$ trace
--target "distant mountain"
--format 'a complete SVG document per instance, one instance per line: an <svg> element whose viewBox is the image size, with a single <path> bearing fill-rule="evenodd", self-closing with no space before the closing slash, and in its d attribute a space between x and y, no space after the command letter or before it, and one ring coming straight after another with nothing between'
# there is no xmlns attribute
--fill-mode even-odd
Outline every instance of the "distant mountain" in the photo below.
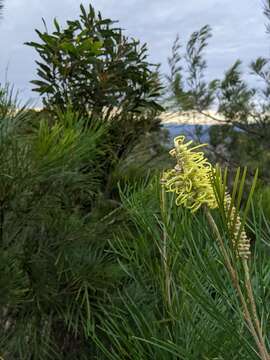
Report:
<svg viewBox="0 0 270 360"><path fill-rule="evenodd" d="M169 123L165 124L163 123L164 128L165 128L169 131L170 135L170 140L172 141L174 137L181 135L184 135L189 139L197 140L201 142L208 142L209 140L209 130L211 126L212 125L203 125L197 126L199 125L181 124Z"/></svg>

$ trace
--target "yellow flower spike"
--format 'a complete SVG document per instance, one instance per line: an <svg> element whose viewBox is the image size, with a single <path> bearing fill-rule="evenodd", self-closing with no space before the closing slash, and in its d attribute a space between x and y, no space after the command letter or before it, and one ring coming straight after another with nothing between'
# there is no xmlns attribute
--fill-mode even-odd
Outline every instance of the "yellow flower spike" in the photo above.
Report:
<svg viewBox="0 0 270 360"><path fill-rule="evenodd" d="M217 208L217 203L211 181L213 170L212 166L204 156L204 153L195 151L207 145L208 144L202 144L191 147L192 140L185 143L185 136L179 136L174 139L174 148L169 153L170 155L176 158L176 164L174 168L164 172L162 180L162 184L168 192L172 192L176 194L176 205L179 206L181 205L189 209L193 212L195 212L204 204L211 208Z"/></svg>

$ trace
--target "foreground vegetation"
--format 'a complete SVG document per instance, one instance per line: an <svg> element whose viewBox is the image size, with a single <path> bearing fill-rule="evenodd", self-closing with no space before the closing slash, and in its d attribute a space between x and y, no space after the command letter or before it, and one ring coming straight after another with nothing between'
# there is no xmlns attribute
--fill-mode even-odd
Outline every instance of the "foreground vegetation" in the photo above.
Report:
<svg viewBox="0 0 270 360"><path fill-rule="evenodd" d="M39 114L19 105L10 87L2 87L0 93L0 329L0 357L6 360L27 359L180 359L197 360L256 359L269 360L270 344L269 334L270 278L269 248L270 244L269 179L266 170L263 178L255 171L256 159L250 151L245 162L251 162L251 173L246 168L230 170L210 165L199 145L187 143L183 137L175 138L175 148L169 154L166 143L167 135L162 129L158 116L163 109L159 104L162 88L157 69L147 62L146 47L126 38L110 19L103 19L91 6L87 9L81 7L80 21L70 21L64 29L55 21L55 31L51 34L38 31L41 43L28 43L38 51L42 60L38 64L39 80L32 81L44 99L44 109ZM201 83L200 92L179 90L179 75L176 70L170 80L178 106L194 107L204 94L210 102L218 85ZM201 71L206 65L193 51L201 40L202 50L208 37L208 27L193 36L188 48L192 66ZM224 137L213 131L211 141L214 149ZM238 144L239 139L230 127L226 134ZM266 143L261 142L268 160ZM255 127L254 143L260 127ZM232 108L234 104L231 99L226 109ZM240 88L232 87L237 94Z"/></svg>
<svg viewBox="0 0 270 360"><path fill-rule="evenodd" d="M38 121L26 108L16 113L8 96L3 94L1 108L1 248L1 352L4 359L75 359L101 358L108 359L179 359L230 359L268 359L262 357L244 311L239 292L232 280L226 259L217 241L217 234L209 225L207 216L202 208L193 213L183 205L175 207L175 197L162 189L159 175L154 171L139 178L119 181L118 195L113 191L104 191L104 169L102 165L108 151L106 139L107 129L103 123L90 127L71 110L59 114L50 121L44 117ZM256 304L256 310L265 344L268 349L269 265L268 257L269 237L269 219L258 202L251 203L244 185L246 172L237 173L232 194L238 214L241 205L251 206L251 212L247 218L247 208L243 210L243 222L251 242L251 256L248 262L249 274ZM237 276L244 302L252 312L245 272L232 247L232 232L225 217L222 193L225 179L216 178L215 188L219 206L211 211L225 245L230 262Z"/></svg>

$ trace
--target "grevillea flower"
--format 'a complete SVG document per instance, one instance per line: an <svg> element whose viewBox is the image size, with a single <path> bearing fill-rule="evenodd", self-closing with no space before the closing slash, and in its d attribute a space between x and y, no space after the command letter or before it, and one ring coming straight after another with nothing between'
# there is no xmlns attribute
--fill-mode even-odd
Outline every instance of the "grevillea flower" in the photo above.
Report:
<svg viewBox="0 0 270 360"><path fill-rule="evenodd" d="M212 177L215 173L215 170L205 157L203 152L197 152L196 150L207 145L203 144L191 147L192 141L185 142L185 136L179 136L174 139L175 147L169 152L176 160L176 164L174 168L164 172L161 182L168 192L172 192L176 194L176 205L181 205L189 209L193 212L197 211L203 204L212 209L218 206L212 183ZM228 226L232 236L233 246L239 258L247 259L250 255L250 241L247 236L244 228L241 229L241 220L234 206L231 206L231 198L229 193L226 192L224 200L225 211L228 217Z"/></svg>
<svg viewBox="0 0 270 360"><path fill-rule="evenodd" d="M179 136L174 139L175 147L169 152L176 160L176 166L172 169L165 171L162 178L161 182L168 192L172 192L176 194L176 205L181 205L189 209L193 212L197 211L204 204L211 208L217 208L217 203L211 180L214 170L212 166L204 156L204 153L195 151L207 144L202 144L191 147L192 141L185 142L185 136Z"/></svg>

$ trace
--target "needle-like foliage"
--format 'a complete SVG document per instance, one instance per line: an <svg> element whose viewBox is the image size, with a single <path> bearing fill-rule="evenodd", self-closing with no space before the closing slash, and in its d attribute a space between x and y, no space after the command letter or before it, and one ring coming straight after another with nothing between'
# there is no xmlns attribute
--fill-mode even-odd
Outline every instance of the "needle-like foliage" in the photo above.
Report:
<svg viewBox="0 0 270 360"><path fill-rule="evenodd" d="M79 359L89 358L91 351L91 343L87 338L97 313L98 303L103 301L105 290L113 289L113 284L118 281L118 272L105 250L108 233L107 219L95 221L94 206L99 194L103 176L100 159L104 157L104 138L106 130L103 126L89 127L70 109L53 119L44 119L36 124L27 108L16 111L16 104L11 105L9 96L3 95L1 99L0 116L0 276L1 302L0 321L1 326L0 345L0 355L6 359Z"/></svg>
<svg viewBox="0 0 270 360"><path fill-rule="evenodd" d="M132 224L129 232L124 231L111 243L113 252L118 256L118 262L125 275L125 285L119 292L119 301L103 308L102 322L98 326L100 332L108 337L108 342L102 341L100 335L95 337L95 341L104 354L104 359L195 359L261 359L258 349L246 323L241 304L224 262L224 258L217 241L215 234L211 229L201 209L194 215L183 206L176 207L174 195L161 191L158 178L134 189L127 188L122 195L124 206L131 216ZM267 252L269 241L267 234L260 233L258 221L251 220L249 236L256 238L252 253L250 271L258 312L262 316L263 332L267 334L267 324L268 312L265 306L269 305L268 278L265 273L270 270ZM228 227L222 220L223 209L214 210L216 220L221 234L225 237L230 255L236 259L230 246ZM243 181L235 185L234 199L243 191ZM242 266L233 263L239 270L240 280L244 281ZM246 297L246 290L242 282L244 295ZM243 209L243 219L247 218ZM265 340L269 347L269 339Z"/></svg>

